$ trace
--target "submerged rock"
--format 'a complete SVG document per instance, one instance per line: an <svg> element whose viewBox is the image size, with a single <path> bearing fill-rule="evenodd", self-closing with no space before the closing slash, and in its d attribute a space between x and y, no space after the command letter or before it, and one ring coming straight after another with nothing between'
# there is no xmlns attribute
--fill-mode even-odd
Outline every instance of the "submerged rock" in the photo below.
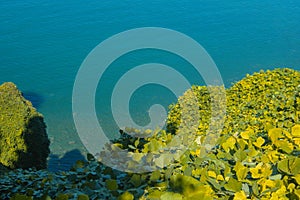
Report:
<svg viewBox="0 0 300 200"><path fill-rule="evenodd" d="M12 169L17 168L30 168L34 167L38 169L47 168L47 158L50 152L49 147L50 142L46 132L46 126L43 119L43 116L37 112L30 102L23 97L21 92L17 89L16 85L10 82L0 85L0 163L5 166Z"/></svg>

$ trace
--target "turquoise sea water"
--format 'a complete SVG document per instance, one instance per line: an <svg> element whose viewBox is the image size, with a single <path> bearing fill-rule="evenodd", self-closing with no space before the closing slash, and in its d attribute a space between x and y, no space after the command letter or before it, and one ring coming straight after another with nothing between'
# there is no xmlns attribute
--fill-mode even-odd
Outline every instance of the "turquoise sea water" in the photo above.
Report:
<svg viewBox="0 0 300 200"><path fill-rule="evenodd" d="M164 0L140 1L121 0L107 1L51 1L47 0L37 1L22 0L24 1L0 1L0 82L11 81L17 84L27 98L31 100L45 118L48 134L51 140L51 147L52 155L49 162L50 169L65 169L85 151L80 141L75 128L72 116L72 90L76 74L83 60L94 47L110 36L129 29L143 27L162 27L176 30L188 35L201 44L211 56L217 65L226 86L230 87L231 83L239 80L247 73L252 73L261 69L270 69L278 67L289 67L300 70L300 2L295 0L240 1L236 0L223 1L219 0L179 0L170 1ZM102 83L106 89L97 91L96 106L98 117L106 132L116 135L117 129L110 113L110 96L113 85L127 68L145 63L154 62L163 63L183 71L188 68L188 64L183 60L165 52L145 50L141 52L134 52L118 60L110 66ZM167 89L155 86L147 86L136 92L133 97L133 117L142 124L147 122L147 105L160 102L165 106L177 100ZM186 71L186 75L193 84L203 84L201 77L195 77L193 72Z"/></svg>

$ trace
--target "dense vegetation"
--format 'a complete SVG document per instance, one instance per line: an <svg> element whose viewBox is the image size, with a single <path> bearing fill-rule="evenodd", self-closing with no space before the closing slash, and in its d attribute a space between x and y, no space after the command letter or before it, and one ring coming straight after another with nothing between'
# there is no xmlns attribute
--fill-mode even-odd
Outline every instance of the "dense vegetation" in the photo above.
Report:
<svg viewBox="0 0 300 200"><path fill-rule="evenodd" d="M2 198L8 198L16 194L19 199L23 195L47 198L66 199L118 199L122 200L145 199L179 200L184 199L232 199L236 200L253 199L300 199L300 160L299 156L300 148L300 73L290 69L276 69L271 71L263 71L249 75L226 90L226 105L219 101L216 87L194 86L183 95L176 104L170 106L170 112L168 118L166 131L153 131L153 135L146 139L122 137L114 142L117 146L142 155L135 158L138 164L143 157L143 153L152 153L157 158L151 162L162 167L152 172L140 174L120 172L104 166L96 161L90 154L88 157L89 163L79 162L69 171L52 174L46 171L15 170L10 173L0 180L0 192ZM189 138L191 133L196 135L196 139L185 153L165 167L161 163L160 154L178 133L180 129ZM191 112L191 116L195 116L195 111L182 106L194 100L193 95L197 96L199 108L199 124L196 131L179 128L184 124L189 124L184 120L191 120L188 116L181 117L183 112ZM206 135L212 131L219 131L211 128L213 121L217 117L224 125L216 138L215 145L210 151L203 153ZM212 113L211 105L216 105L220 113ZM127 167L134 166L134 163L130 162ZM219 127L218 123L213 125Z"/></svg>
<svg viewBox="0 0 300 200"><path fill-rule="evenodd" d="M5 83L0 86L0 163L6 167L11 169L20 168L27 168L34 167L38 169L42 169L47 167L47 158L50 152L49 147L50 142L49 141L46 132L46 127L42 115L37 112L30 102L25 99L24 98L21 93L13 83Z"/></svg>

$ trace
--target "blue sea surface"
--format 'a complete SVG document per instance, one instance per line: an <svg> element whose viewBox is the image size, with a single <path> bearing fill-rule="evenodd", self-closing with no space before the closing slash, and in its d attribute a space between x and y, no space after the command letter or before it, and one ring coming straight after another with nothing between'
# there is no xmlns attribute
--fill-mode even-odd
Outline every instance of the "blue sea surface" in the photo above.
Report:
<svg viewBox="0 0 300 200"><path fill-rule="evenodd" d="M26 0L0 1L0 84L7 81L15 82L26 98L30 99L40 112L44 115L48 134L51 141L51 155L49 161L49 169L54 170L66 169L86 151L78 136L74 125L72 113L72 90L77 72L81 64L90 51L102 41L115 34L130 29L142 27L162 27L179 31L191 37L201 44L214 60L221 74L226 87L239 80L248 73L252 73L264 69L271 69L281 67L289 67L300 71L300 1L294 0L268 0L264 1L254 0L250 1L232 0L225 1L217 0L160 0L144 1L140 0L88 1L75 0L57 1L44 0L38 1ZM163 63L183 71L192 84L203 84L202 79L189 70L189 64L184 60L166 52L154 50L145 50L140 52L133 52L117 60L110 66L101 82L101 90L97 90L96 103L97 115L103 129L113 137L118 134L118 129L111 114L110 97L113 86L127 69L138 65L151 62ZM176 97L170 93L167 89L155 85L142 87L132 96L132 105L133 118L142 125L148 122L147 110L151 104L160 102L165 106L176 101Z"/></svg>

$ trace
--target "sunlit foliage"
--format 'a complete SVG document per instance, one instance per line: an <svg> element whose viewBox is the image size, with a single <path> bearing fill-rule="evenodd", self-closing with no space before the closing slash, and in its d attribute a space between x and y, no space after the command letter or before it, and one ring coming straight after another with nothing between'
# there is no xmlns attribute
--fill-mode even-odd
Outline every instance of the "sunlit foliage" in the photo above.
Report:
<svg viewBox="0 0 300 200"><path fill-rule="evenodd" d="M212 131L217 130L210 126L220 125L211 121L218 116L212 110L211 106L214 98L218 96L210 95L211 88L200 86L194 86L181 97L179 101L188 102L192 95L197 95L199 106L196 111L189 108L182 108L179 103L170 106L170 111L167 121L167 130L159 131L152 130L147 132L152 137L144 138L122 137L114 141L115 145L108 147L112 149L116 146L140 154L134 158L134 163L123 163L129 167L136 167L146 153L151 153L156 159L148 161L158 166L158 170L152 172L139 174L119 172L98 163L90 156L90 162L77 166L70 171L56 176L62 178L66 182L65 186L70 188L60 189L56 188L60 193L69 194L75 191L82 191L90 197L106 197L125 200L140 199L184 200L195 199L231 199L235 200L258 199L266 200L289 199L300 199L300 123L299 119L300 109L300 73L290 69L277 69L270 71L263 71L249 75L226 90L226 105L218 104L219 108L226 107L226 114L221 108L219 115L224 125L218 135L217 141L212 149L204 154L205 137ZM163 157L161 153L177 134L179 129L187 134L195 134L195 139L186 152L171 162L167 157ZM189 120L189 116L182 117L182 109L192 112L193 117L198 112L200 119L198 127L194 130L180 129L181 124ZM30 195L26 191L19 189L14 192ZM52 182L45 181L50 188L55 187ZM141 134L139 130L128 130L124 132L137 132ZM44 189L39 189L39 194L43 193ZM68 197L77 199L77 195ZM18 178L11 178L11 183ZM98 193L92 191L93 186ZM170 164L164 166L165 162ZM51 198L57 197L53 194Z"/></svg>
<svg viewBox="0 0 300 200"><path fill-rule="evenodd" d="M30 102L25 99L24 98L21 93L13 83L5 83L0 86L0 163L5 166L12 169L17 168L25 168L34 167L38 169L47 168L47 157L50 152L49 147L49 141L46 132L46 127L42 115L37 112Z"/></svg>

